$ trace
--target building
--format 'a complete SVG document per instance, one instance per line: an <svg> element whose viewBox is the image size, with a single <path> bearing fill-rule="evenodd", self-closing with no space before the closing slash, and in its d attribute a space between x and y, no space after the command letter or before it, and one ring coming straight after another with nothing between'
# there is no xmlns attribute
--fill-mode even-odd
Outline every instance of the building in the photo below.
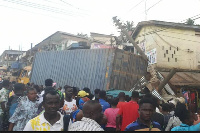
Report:
<svg viewBox="0 0 200 133"><path fill-rule="evenodd" d="M194 25L188 25L181 23L177 23L158 21L153 20L149 21L139 22L132 36L135 41L145 53L149 59L149 63L155 65L155 68L164 70L165 69L170 69L176 67L174 68L189 70L200 70L200 26Z"/></svg>
<svg viewBox="0 0 200 133"><path fill-rule="evenodd" d="M5 50L0 57L0 61L1 67L4 66L9 67L13 64L12 63L16 62L17 59L18 61L18 57L26 51L11 50Z"/></svg>
<svg viewBox="0 0 200 133"><path fill-rule="evenodd" d="M21 56L20 57L20 61L22 62L26 62L27 65L31 65L33 61L33 58L36 53L36 52L47 51L54 51L65 50L69 50L78 48L83 49L89 49L90 47L90 42L88 38L71 34L69 33L58 31L53 34L45 39L41 42L36 45Z"/></svg>
<svg viewBox="0 0 200 133"><path fill-rule="evenodd" d="M91 32L90 35L90 39L92 40L91 47L92 49L99 48L111 48L115 46L116 46L116 40L114 36L112 35L108 35L102 34Z"/></svg>
<svg viewBox="0 0 200 133"><path fill-rule="evenodd" d="M149 60L149 64L153 64L155 66L156 70L160 72L163 76L165 78L168 76L169 72L172 68L177 68L177 71L169 81L169 84L173 89L177 95L185 98L186 104L190 110L195 112L200 106L200 83L199 85L200 74L200 26L194 25L188 25L181 23L177 23L158 21L153 20L151 21L146 21L138 23L138 24L132 36L135 41L140 47L147 56Z"/></svg>

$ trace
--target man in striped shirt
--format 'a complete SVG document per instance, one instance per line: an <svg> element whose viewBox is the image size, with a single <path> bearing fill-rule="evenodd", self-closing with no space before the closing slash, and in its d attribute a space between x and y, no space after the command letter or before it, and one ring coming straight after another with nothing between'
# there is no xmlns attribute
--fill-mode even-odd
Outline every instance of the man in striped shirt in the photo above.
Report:
<svg viewBox="0 0 200 133"><path fill-rule="evenodd" d="M101 121L103 117L102 108L98 101L89 100L91 101L87 101L83 106L83 116L84 116L81 120L81 121L74 122L74 123L70 125L68 131L104 131L98 123L101 122Z"/></svg>

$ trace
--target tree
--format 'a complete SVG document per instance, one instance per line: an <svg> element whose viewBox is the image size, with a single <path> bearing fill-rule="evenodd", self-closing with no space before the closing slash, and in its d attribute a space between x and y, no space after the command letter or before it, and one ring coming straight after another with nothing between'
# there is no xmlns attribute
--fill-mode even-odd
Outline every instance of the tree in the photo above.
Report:
<svg viewBox="0 0 200 133"><path fill-rule="evenodd" d="M129 22L131 21L126 21L126 23L124 25L125 30L127 30L130 34L130 36L133 32L135 28L134 26L134 22L133 21ZM121 41L126 43L130 41L127 39L125 34L121 32L120 33L120 39L123 40Z"/></svg>
<svg viewBox="0 0 200 133"><path fill-rule="evenodd" d="M193 21L190 17L188 20L187 18L186 24L189 25L194 25L194 19Z"/></svg>

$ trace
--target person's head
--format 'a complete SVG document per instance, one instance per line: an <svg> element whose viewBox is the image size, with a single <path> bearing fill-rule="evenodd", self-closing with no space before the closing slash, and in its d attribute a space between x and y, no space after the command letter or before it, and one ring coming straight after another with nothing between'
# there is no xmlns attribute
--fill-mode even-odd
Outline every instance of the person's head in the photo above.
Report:
<svg viewBox="0 0 200 133"><path fill-rule="evenodd" d="M39 92L40 94L40 87L37 85L33 85L33 88L35 88L38 94Z"/></svg>
<svg viewBox="0 0 200 133"><path fill-rule="evenodd" d="M80 91L79 91L77 96L82 98L88 96L89 96L89 94L82 90Z"/></svg>
<svg viewBox="0 0 200 133"><path fill-rule="evenodd" d="M2 84L2 88L3 87L7 89L9 88L10 84L9 80L3 80Z"/></svg>
<svg viewBox="0 0 200 133"><path fill-rule="evenodd" d="M131 98L129 95L125 95L125 101L128 102L132 99Z"/></svg>
<svg viewBox="0 0 200 133"><path fill-rule="evenodd" d="M14 81L10 82L14 85L16 84L16 81Z"/></svg>
<svg viewBox="0 0 200 133"><path fill-rule="evenodd" d="M131 99L134 101L138 102L139 98L139 93L137 91L133 91L132 94Z"/></svg>
<svg viewBox="0 0 200 133"><path fill-rule="evenodd" d="M162 103L162 112L170 112L170 107L168 103L164 103L163 105Z"/></svg>
<svg viewBox="0 0 200 133"><path fill-rule="evenodd" d="M99 98L102 99L106 99L106 91L102 90L99 92Z"/></svg>
<svg viewBox="0 0 200 133"><path fill-rule="evenodd" d="M95 95L98 95L100 91L100 89L95 89L94 91Z"/></svg>
<svg viewBox="0 0 200 133"><path fill-rule="evenodd" d="M91 94L91 92L89 88L86 87L82 89L86 92L86 93Z"/></svg>
<svg viewBox="0 0 200 133"><path fill-rule="evenodd" d="M65 96L67 99L71 99L73 94L73 87L66 85L64 86L65 92Z"/></svg>
<svg viewBox="0 0 200 133"><path fill-rule="evenodd" d="M112 107L116 107L119 101L119 98L114 98L110 100L110 103Z"/></svg>
<svg viewBox="0 0 200 133"><path fill-rule="evenodd" d="M139 113L140 117L139 115L140 120L145 121L150 121L152 116L155 111L155 107L156 108L154 103L152 99L150 98L142 98L139 103Z"/></svg>
<svg viewBox="0 0 200 133"><path fill-rule="evenodd" d="M57 90L61 91L62 87L60 85L58 89L57 87Z"/></svg>
<svg viewBox="0 0 200 133"><path fill-rule="evenodd" d="M195 117L194 118L194 114L187 110L186 106L185 105L185 104L178 102L180 103L177 103L176 107L174 111L175 111L175 116L179 117L180 121L185 124L190 125L192 125L194 121Z"/></svg>
<svg viewBox="0 0 200 133"><path fill-rule="evenodd" d="M87 101L83 106L83 109L82 109L84 117L89 118L94 120L98 123L100 123L103 117L102 108L102 106L98 103L100 102L93 100L89 100L91 101Z"/></svg>
<svg viewBox="0 0 200 133"><path fill-rule="evenodd" d="M78 89L75 87L73 87L73 91L72 98L75 98L76 97L78 93Z"/></svg>
<svg viewBox="0 0 200 133"><path fill-rule="evenodd" d="M54 115L56 114L60 107L60 98L58 93L52 86L52 88L47 90L43 96L43 100L42 104L45 110L45 113L49 115Z"/></svg>
<svg viewBox="0 0 200 133"><path fill-rule="evenodd" d="M160 103L158 102L160 102L158 98L155 97L149 93L145 95L144 98L151 98L153 100L154 106L159 108Z"/></svg>
<svg viewBox="0 0 200 133"><path fill-rule="evenodd" d="M184 115L179 117L179 118L181 121L181 122L190 126L193 125L195 118L194 112L193 114L191 111L185 110Z"/></svg>
<svg viewBox="0 0 200 133"><path fill-rule="evenodd" d="M46 78L45 83L46 88L47 86L51 86L51 88L53 84L53 80L51 79L47 79Z"/></svg>
<svg viewBox="0 0 200 133"><path fill-rule="evenodd" d="M25 85L21 83L16 83L14 86L14 94L17 96L23 96L24 94Z"/></svg>
<svg viewBox="0 0 200 133"><path fill-rule="evenodd" d="M36 101L37 99L36 100L37 96L37 90L34 88L28 88L27 91L27 96L30 101Z"/></svg>
<svg viewBox="0 0 200 133"><path fill-rule="evenodd" d="M119 100L124 100L125 102L125 93L124 92L120 92L118 95Z"/></svg>

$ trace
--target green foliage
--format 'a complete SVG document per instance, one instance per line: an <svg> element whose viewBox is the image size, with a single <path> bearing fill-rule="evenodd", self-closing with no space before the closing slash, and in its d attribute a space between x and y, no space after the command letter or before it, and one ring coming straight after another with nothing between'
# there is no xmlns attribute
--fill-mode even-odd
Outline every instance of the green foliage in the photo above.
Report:
<svg viewBox="0 0 200 133"><path fill-rule="evenodd" d="M188 20L187 18L186 24L189 25L194 25L194 19L193 21L190 17Z"/></svg>
<svg viewBox="0 0 200 133"><path fill-rule="evenodd" d="M134 27L134 22L133 21L129 22L131 21L126 21L126 23L124 25L125 30L129 32L130 33L132 33L133 32L135 28ZM125 43L130 41L126 38L126 35L121 32L120 35L120 40L121 38L122 42L126 42Z"/></svg>

